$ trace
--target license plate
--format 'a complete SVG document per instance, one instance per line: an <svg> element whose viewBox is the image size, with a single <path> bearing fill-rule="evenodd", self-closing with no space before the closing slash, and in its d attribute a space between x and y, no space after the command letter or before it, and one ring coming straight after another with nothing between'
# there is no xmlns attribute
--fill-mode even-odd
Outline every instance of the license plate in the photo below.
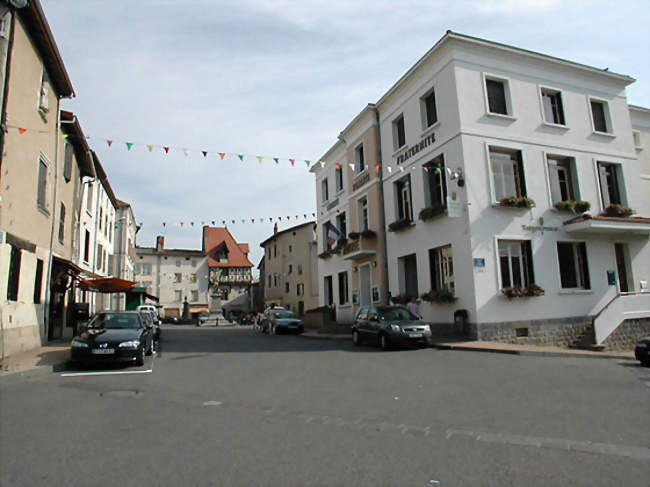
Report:
<svg viewBox="0 0 650 487"><path fill-rule="evenodd" d="M288 328L295 328L298 326L296 325L288 325Z"/></svg>
<svg viewBox="0 0 650 487"><path fill-rule="evenodd" d="M409 333L409 337L414 338L419 338L423 337L423 334L421 333Z"/></svg>
<svg viewBox="0 0 650 487"><path fill-rule="evenodd" d="M92 349L91 352L93 354L103 355L108 354L112 354L116 351L113 349Z"/></svg>

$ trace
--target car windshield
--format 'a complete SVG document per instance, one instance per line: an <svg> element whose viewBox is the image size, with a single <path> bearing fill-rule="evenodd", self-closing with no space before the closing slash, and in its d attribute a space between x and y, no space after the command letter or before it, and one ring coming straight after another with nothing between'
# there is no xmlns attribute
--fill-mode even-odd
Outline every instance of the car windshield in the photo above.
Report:
<svg viewBox="0 0 650 487"><path fill-rule="evenodd" d="M383 308L379 309L379 316L382 321L393 320L415 320L419 319L406 308L394 307L396 308Z"/></svg>
<svg viewBox="0 0 650 487"><path fill-rule="evenodd" d="M93 317L89 323L87 328L94 329L137 329L141 327L139 316L135 314L105 313L107 314L99 314Z"/></svg>
<svg viewBox="0 0 650 487"><path fill-rule="evenodd" d="M274 316L281 319L284 318L294 318L296 317L295 313L289 310L280 310L278 311L274 311Z"/></svg>

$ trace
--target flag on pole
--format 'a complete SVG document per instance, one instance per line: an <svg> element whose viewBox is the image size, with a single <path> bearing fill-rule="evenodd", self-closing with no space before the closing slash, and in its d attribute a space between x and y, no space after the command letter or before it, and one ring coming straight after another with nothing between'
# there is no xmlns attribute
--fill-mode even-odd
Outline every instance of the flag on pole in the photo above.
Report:
<svg viewBox="0 0 650 487"><path fill-rule="evenodd" d="M341 236L342 235L339 229L338 229L330 222L328 222L328 226L327 237L328 245L329 247L333 247L335 243Z"/></svg>

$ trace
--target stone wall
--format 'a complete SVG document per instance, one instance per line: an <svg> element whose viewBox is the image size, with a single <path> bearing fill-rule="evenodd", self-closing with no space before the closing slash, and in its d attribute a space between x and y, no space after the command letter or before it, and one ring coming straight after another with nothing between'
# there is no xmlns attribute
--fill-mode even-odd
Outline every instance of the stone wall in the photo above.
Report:
<svg viewBox="0 0 650 487"><path fill-rule="evenodd" d="M641 338L645 336L650 336L650 318L635 319L626 320L620 325L604 340L603 344L607 350L630 350L634 349L636 342Z"/></svg>
<svg viewBox="0 0 650 487"><path fill-rule="evenodd" d="M475 339L486 341L493 341L509 343L539 345L550 345L564 347L574 346L585 335L592 333L592 318L588 316L557 319L527 320L489 323L469 324L469 337Z"/></svg>

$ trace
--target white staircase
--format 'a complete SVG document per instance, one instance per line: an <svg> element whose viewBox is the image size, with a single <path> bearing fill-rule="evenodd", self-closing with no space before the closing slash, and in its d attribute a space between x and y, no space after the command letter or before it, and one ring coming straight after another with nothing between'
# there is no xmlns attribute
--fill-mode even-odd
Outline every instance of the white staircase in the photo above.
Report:
<svg viewBox="0 0 650 487"><path fill-rule="evenodd" d="M629 319L650 318L650 293L645 292L643 293L623 293L618 295L602 309L593 321L596 343L598 345L602 344L607 337L624 321Z"/></svg>

